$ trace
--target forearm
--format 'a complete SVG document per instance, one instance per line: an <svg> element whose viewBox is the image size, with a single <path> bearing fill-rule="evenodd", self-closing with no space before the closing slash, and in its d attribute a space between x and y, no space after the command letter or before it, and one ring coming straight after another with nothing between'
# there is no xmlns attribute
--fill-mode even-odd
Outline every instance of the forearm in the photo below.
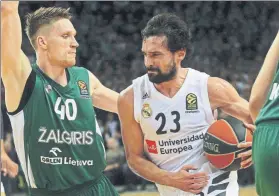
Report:
<svg viewBox="0 0 279 196"><path fill-rule="evenodd" d="M128 163L132 170L142 177L152 182L164 185L171 186L171 179L170 181L171 172L166 171L159 168L156 165L142 157L138 156L128 157Z"/></svg>
<svg viewBox="0 0 279 196"><path fill-rule="evenodd" d="M253 122L250 114L249 107L249 103L244 99L240 97L239 96L239 100L236 102L231 104L226 107L221 108L226 114L230 114L229 115L234 117L243 122L251 124Z"/></svg>
<svg viewBox="0 0 279 196"><path fill-rule="evenodd" d="M20 51L22 39L20 18L18 13L18 9L17 6L13 6L15 2L11 2L11 4L4 2L6 3L1 2L1 63L2 71L5 71L4 67L5 68L10 69L17 68L15 64L15 62L20 62L19 58L15 58L15 56L20 56Z"/></svg>
<svg viewBox="0 0 279 196"><path fill-rule="evenodd" d="M6 153L4 147L4 142L2 138L1 140L1 154Z"/></svg>
<svg viewBox="0 0 279 196"><path fill-rule="evenodd" d="M255 119L263 105L267 97L268 92L270 88L274 75L276 71L279 59L279 32L278 32L276 37L271 46L265 58L264 62L252 88L252 89L249 102L250 102L250 108L253 119Z"/></svg>

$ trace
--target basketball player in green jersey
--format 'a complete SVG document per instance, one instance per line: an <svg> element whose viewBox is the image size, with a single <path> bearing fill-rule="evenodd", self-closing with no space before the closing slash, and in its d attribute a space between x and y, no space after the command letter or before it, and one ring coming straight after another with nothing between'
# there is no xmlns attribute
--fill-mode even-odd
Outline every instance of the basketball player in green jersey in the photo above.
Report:
<svg viewBox="0 0 279 196"><path fill-rule="evenodd" d="M99 127L98 127L92 102L97 107L112 112L117 112L117 104L118 93L104 87L96 77L86 69L74 66L76 62L76 51L78 44L75 38L76 31L70 20L69 9L52 7L48 8L41 8L32 13L27 15L26 26L25 30L32 45L35 50L37 59L36 64L32 65L21 49L22 38L20 18L18 12L18 2L12 1L8 2L1 2L1 53L2 77L5 89L5 96L6 104L13 130L13 134L16 148L29 189L29 196L113 196L118 194L107 178L102 174L106 166L104 146Z"/></svg>
<svg viewBox="0 0 279 196"><path fill-rule="evenodd" d="M279 55L279 31L267 54L262 67L256 79L251 92L249 104L251 115L255 122L256 128L253 139L253 160L255 167L255 173L257 193L261 196L278 196L279 192L279 185L278 187L279 177L278 173L279 171L279 108L279 73L278 69Z"/></svg>

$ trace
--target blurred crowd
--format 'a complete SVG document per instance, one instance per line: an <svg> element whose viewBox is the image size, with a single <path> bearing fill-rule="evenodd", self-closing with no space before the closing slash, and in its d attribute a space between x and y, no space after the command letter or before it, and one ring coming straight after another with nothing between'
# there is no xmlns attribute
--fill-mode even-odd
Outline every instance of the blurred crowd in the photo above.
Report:
<svg viewBox="0 0 279 196"><path fill-rule="evenodd" d="M73 23L77 31L77 40L79 44L77 59L77 66L82 66L92 71L104 85L118 92L130 85L133 79L145 73L145 69L141 52L141 32L148 20L157 14L167 12L174 13L186 21L191 29L193 50L187 52L187 58L183 61L183 66L203 71L213 76L220 77L230 82L242 97L248 100L252 85L272 41L279 27L279 2L244 2L240 1L234 2L162 2L154 1L132 2L127 1L123 2L118 1L112 2L83 2L79 1L65 2L48 1L50 2L21 2L19 11L24 28L24 16L42 6L60 6L66 8L70 7L73 15ZM105 172L115 184L124 183L122 184L145 183L130 172L126 164L119 123L117 116L100 110L96 109L99 122L106 144L108 159L108 167ZM239 172L239 184L244 185L254 184L253 167ZM22 47L31 62L35 62L35 54L24 32ZM11 131L8 118L5 114L4 119L7 146L13 146L9 135ZM235 125L241 128L240 122L219 112L219 118L225 118ZM2 87L2 103L1 108L5 113L4 90ZM8 147L9 153L14 154L14 148ZM22 181L16 179L18 188ZM126 179L136 179L133 182ZM13 188L7 189L13 191Z"/></svg>

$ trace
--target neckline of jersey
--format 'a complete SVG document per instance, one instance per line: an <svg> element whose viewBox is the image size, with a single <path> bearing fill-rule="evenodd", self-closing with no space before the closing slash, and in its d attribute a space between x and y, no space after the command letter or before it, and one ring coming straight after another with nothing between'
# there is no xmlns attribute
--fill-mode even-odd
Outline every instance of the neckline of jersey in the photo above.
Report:
<svg viewBox="0 0 279 196"><path fill-rule="evenodd" d="M168 97L164 95L156 89L153 83L151 83L151 87L153 92L161 98L168 101L172 101L176 99L183 90L186 84L188 83L190 74L191 72L191 68L187 68L188 70L186 76L182 85L180 88L173 97Z"/></svg>
<svg viewBox="0 0 279 196"><path fill-rule="evenodd" d="M60 89L58 90L62 92L66 92L70 90L71 90L71 88L73 80L73 75L70 69L66 68L65 68L67 76L68 76L67 79L67 85L65 86L63 86L56 82L52 79L40 69L40 68L36 63L34 64L36 68L45 78L51 85L51 86L55 86L55 88Z"/></svg>

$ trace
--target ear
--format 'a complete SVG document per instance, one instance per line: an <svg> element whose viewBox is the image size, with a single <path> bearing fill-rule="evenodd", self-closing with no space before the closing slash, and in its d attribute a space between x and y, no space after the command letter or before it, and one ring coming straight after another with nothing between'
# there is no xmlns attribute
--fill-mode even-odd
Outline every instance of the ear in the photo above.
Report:
<svg viewBox="0 0 279 196"><path fill-rule="evenodd" d="M47 41L45 37L43 36L38 36L36 40L38 48L47 49Z"/></svg>
<svg viewBox="0 0 279 196"><path fill-rule="evenodd" d="M179 61L181 61L185 58L186 54L186 50L184 49L182 49L176 52L176 56Z"/></svg>

